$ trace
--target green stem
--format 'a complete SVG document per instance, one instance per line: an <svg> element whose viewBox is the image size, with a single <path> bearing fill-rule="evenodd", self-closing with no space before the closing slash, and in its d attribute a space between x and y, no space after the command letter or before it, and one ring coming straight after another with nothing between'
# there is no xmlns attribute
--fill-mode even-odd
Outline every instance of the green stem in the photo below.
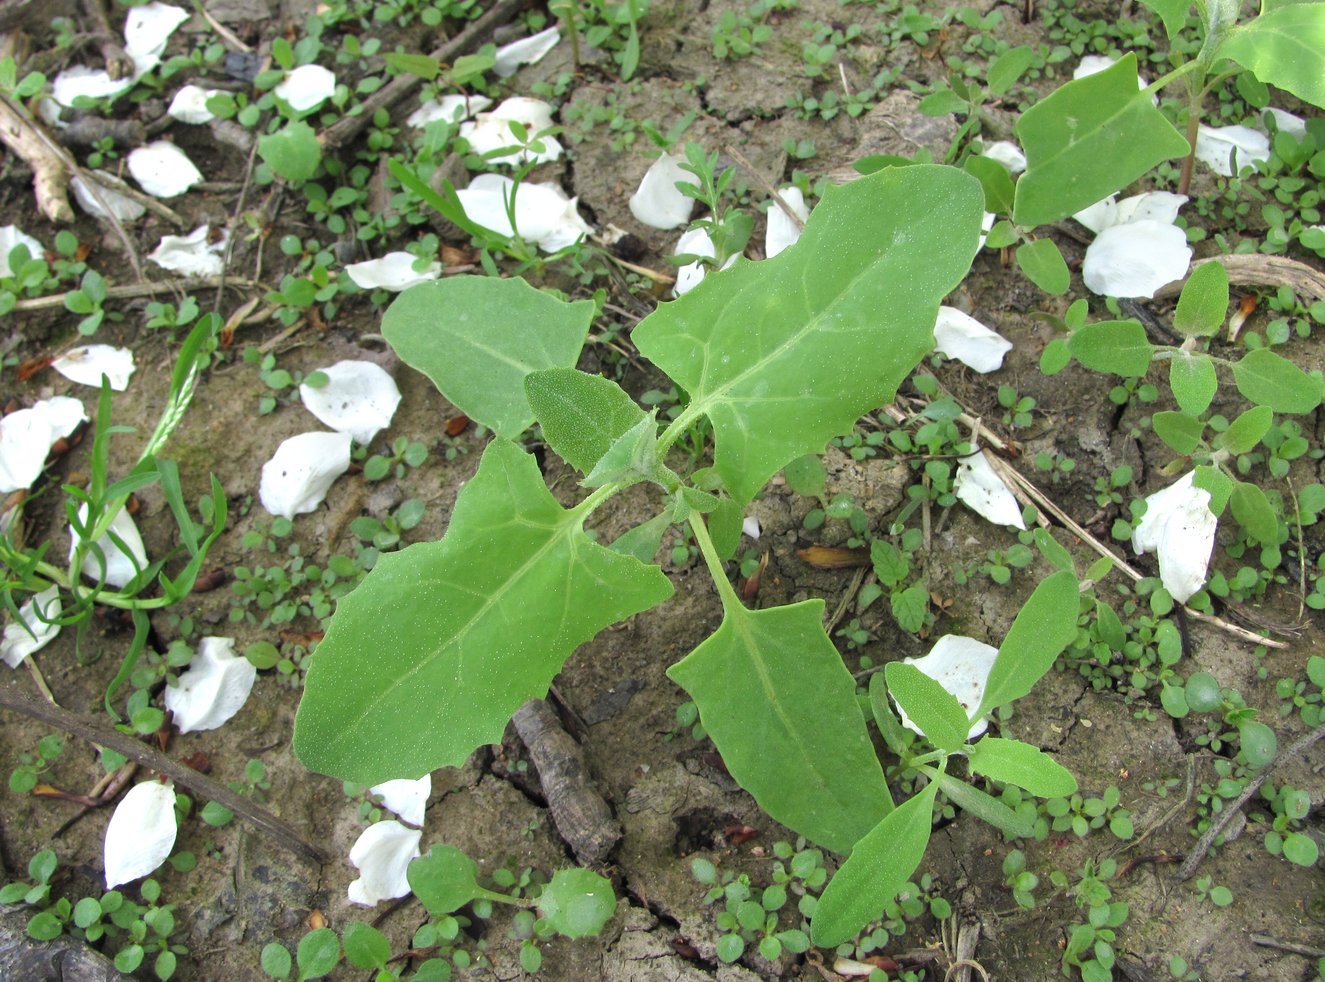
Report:
<svg viewBox="0 0 1325 982"><path fill-rule="evenodd" d="M665 429L658 439L656 454L659 463L663 463L668 452L677 439L704 414L703 408L692 401Z"/></svg>
<svg viewBox="0 0 1325 982"><path fill-rule="evenodd" d="M702 517L698 512L692 511L689 517L689 522L695 538L719 593L725 611L743 609L743 605L737 596L727 576Z"/></svg>

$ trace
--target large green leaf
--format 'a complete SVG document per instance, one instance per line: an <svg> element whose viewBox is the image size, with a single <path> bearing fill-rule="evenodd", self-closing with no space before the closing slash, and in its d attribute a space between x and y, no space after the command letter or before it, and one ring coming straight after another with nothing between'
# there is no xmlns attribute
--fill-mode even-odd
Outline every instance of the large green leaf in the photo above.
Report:
<svg viewBox="0 0 1325 982"><path fill-rule="evenodd" d="M931 834L933 804L939 786L932 781L926 788L889 813L860 841L825 889L815 909L811 925L813 943L818 947L831 948L854 937L872 920L879 916L887 904L907 881L922 859Z"/></svg>
<svg viewBox="0 0 1325 982"><path fill-rule="evenodd" d="M524 378L535 370L575 366L595 310L592 301L568 303L534 288L523 280L464 275L421 284L404 291L389 307L382 321L382 334L404 362L428 376L447 399L468 416L506 438L513 439L536 419L525 394Z"/></svg>
<svg viewBox="0 0 1325 982"><path fill-rule="evenodd" d="M584 474L588 474L619 438L642 420L645 415L624 390L612 380L580 372L571 368L554 368L531 373L524 381L526 396L542 428L544 439L562 458Z"/></svg>
<svg viewBox="0 0 1325 982"><path fill-rule="evenodd" d="M718 748L731 775L776 820L835 852L846 853L891 809L892 802L855 696L855 683L822 627L824 603L818 599L754 612L729 602L720 628L667 673L694 698L704 727Z"/></svg>
<svg viewBox="0 0 1325 982"><path fill-rule="evenodd" d="M1322 388L1319 380L1308 375L1294 363L1265 347L1251 351L1232 366L1235 383L1240 393L1251 402L1267 406L1279 413L1304 414L1313 411L1321 402Z"/></svg>
<svg viewBox="0 0 1325 982"><path fill-rule="evenodd" d="M1181 31L1185 25L1188 13L1192 5L1191 0L1142 0L1145 6L1150 8L1159 15L1164 24L1166 35L1170 40Z"/></svg>
<svg viewBox="0 0 1325 982"><path fill-rule="evenodd" d="M1071 572L1059 571L1041 581L1016 617L998 653L988 679L984 696L976 716L980 716L999 706L1008 704L1025 695L1050 668L1057 657L1076 636L1079 602L1079 584Z"/></svg>
<svg viewBox="0 0 1325 982"><path fill-rule="evenodd" d="M370 785L394 778L415 778L440 766L460 766L477 746L498 742L508 719L525 700L544 695L551 680L574 648L608 625L665 600L673 589L661 570L593 543L582 530L585 508L563 509L546 489L534 458L500 439L488 446L475 477L460 492L447 535L440 541L414 545L398 553L383 555L368 577L340 603L309 672L295 724L294 750L309 769Z"/></svg>
<svg viewBox="0 0 1325 982"><path fill-rule="evenodd" d="M707 414L715 429L715 469L738 502L747 503L774 473L803 454L820 452L829 438L848 431L861 414L892 399L898 385L933 347L933 328L940 301L962 280L976 251L983 198L978 181L952 168L922 165L888 169L827 191L796 245L760 263L742 262L709 277L674 303L662 305L631 334L637 348L691 395L691 412Z"/></svg>
<svg viewBox="0 0 1325 982"><path fill-rule="evenodd" d="M1187 154L1189 145L1151 102L1151 94L1137 87L1137 59L1128 53L1109 69L1065 84L1023 114L1014 128L1027 158L1027 169L1018 182L1013 217L1017 224L1030 227L1046 224L1075 213L1121 189L1163 161Z"/></svg>
<svg viewBox="0 0 1325 982"><path fill-rule="evenodd" d="M1215 52L1215 58L1231 58L1254 73L1261 81L1280 87L1317 106L1325 107L1325 3L1297 3L1268 10L1248 23L1233 30Z"/></svg>

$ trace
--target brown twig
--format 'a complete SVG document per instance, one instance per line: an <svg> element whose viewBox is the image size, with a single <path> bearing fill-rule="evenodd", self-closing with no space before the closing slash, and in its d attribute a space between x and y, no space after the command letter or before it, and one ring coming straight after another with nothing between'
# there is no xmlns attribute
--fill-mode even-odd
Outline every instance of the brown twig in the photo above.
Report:
<svg viewBox="0 0 1325 982"><path fill-rule="evenodd" d="M146 281L134 284L111 286L106 289L106 300L131 299L167 293L217 288L225 286L251 288L259 285L251 280L215 276L159 281ZM17 301L13 309L20 312L54 309L63 309L67 292Z"/></svg>
<svg viewBox="0 0 1325 982"><path fill-rule="evenodd" d="M349 142L369 124L378 108L389 108L415 91L422 83L422 78L412 74L402 74L364 100L360 113L342 117L320 133L318 138L325 152L335 150ZM526 0L499 0L491 9L463 32L429 53L429 57L439 62L448 63L460 56L478 49L495 29L505 23L526 4Z"/></svg>
<svg viewBox="0 0 1325 982"><path fill-rule="evenodd" d="M755 167L753 163L740 151L731 145L724 145L724 151L736 161L770 196L775 205L786 215L798 231L803 230L805 226L805 222L788 204L768 177Z"/></svg>
<svg viewBox="0 0 1325 982"><path fill-rule="evenodd" d="M1312 958L1318 958L1325 957L1325 949L1288 942L1283 942L1264 934L1254 933L1249 936L1253 944L1304 956Z"/></svg>
<svg viewBox="0 0 1325 982"><path fill-rule="evenodd" d="M217 802L285 846L320 863L328 862L323 849L303 839L296 830L264 809L214 780L145 745L139 741L98 720L25 696L11 683L0 687L0 708L11 710L76 736L90 743L108 747L144 767L161 774L188 788L197 795Z"/></svg>
<svg viewBox="0 0 1325 982"><path fill-rule="evenodd" d="M1177 882L1185 881L1191 876L1214 842L1231 820L1258 791L1270 774L1277 768L1295 758L1325 736L1325 724L1321 724L1301 737L1266 766L1244 789L1237 799L1226 805L1187 856L1176 875Z"/></svg>

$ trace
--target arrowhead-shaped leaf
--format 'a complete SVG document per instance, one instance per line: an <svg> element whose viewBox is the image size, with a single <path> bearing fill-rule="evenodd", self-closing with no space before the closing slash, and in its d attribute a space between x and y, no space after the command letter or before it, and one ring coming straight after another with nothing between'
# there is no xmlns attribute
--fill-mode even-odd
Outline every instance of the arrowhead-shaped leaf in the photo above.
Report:
<svg viewBox="0 0 1325 982"><path fill-rule="evenodd" d="M813 943L818 947L831 948L854 937L872 920L877 918L918 866L923 857L931 834L933 805L938 785L932 781L926 788L888 814L860 841L825 889L815 909L811 925Z"/></svg>
<svg viewBox="0 0 1325 982"><path fill-rule="evenodd" d="M492 429L497 435L512 440L536 418L525 395L524 378L535 370L575 366L595 311L592 301L568 303L538 290L520 278L502 279L479 276L461 276L420 284L401 293L388 309L382 320L382 334L404 362L427 376L448 400L472 419Z"/></svg>
<svg viewBox="0 0 1325 982"><path fill-rule="evenodd" d="M820 452L830 437L846 432L860 415L891 400L899 384L933 347L933 327L941 299L962 280L976 251L983 197L978 181L952 168L913 166L885 170L827 192L795 246L761 263L742 262L709 277L674 303L662 305L631 334L637 348L691 395L691 411L708 415L715 429L715 469L737 502L744 504L782 467L804 454Z"/></svg>
<svg viewBox="0 0 1325 982"><path fill-rule="evenodd" d="M1298 3L1266 11L1248 23L1235 29L1215 52L1215 58L1229 58L1249 69L1261 81L1287 90L1300 98L1317 106L1325 107L1325 3Z"/></svg>
<svg viewBox="0 0 1325 982"><path fill-rule="evenodd" d="M591 542L581 527L587 511L563 509L548 492L533 456L500 439L488 446L475 477L461 491L445 538L384 555L366 579L341 602L309 671L295 726L295 751L309 769L369 785L462 764L477 746L499 741L506 722L525 700L541 696L574 648L607 626L667 599L673 588L659 569Z"/></svg>
<svg viewBox="0 0 1325 982"><path fill-rule="evenodd" d="M720 628L667 673L690 694L731 775L776 820L835 852L845 853L891 809L892 802L855 695L855 684L822 626L823 601L815 600L755 612L730 603Z"/></svg>
<svg viewBox="0 0 1325 982"><path fill-rule="evenodd" d="M1125 187L1162 161L1187 154L1188 144L1152 103L1150 93L1137 87L1137 56L1128 53L1109 69L1065 84L1023 114L1014 128L1027 158L1027 169L1018 182L1013 217L1017 224L1030 227L1047 224L1075 213Z"/></svg>

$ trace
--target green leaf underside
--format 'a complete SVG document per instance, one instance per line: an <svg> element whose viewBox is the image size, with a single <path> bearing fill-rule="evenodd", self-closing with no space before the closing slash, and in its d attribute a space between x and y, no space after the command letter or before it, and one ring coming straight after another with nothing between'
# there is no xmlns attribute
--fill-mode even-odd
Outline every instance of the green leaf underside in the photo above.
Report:
<svg viewBox="0 0 1325 982"><path fill-rule="evenodd" d="M931 835L933 803L939 786L932 781L926 788L889 813L860 841L825 889L816 907L812 921L812 940L817 947L831 948L853 937L878 916L919 865Z"/></svg>
<svg viewBox="0 0 1325 982"><path fill-rule="evenodd" d="M1036 820L1015 812L1001 801L963 781L940 772L935 778L939 788L953 804L968 814L992 825L1009 836L1028 837L1034 834Z"/></svg>
<svg viewBox="0 0 1325 982"><path fill-rule="evenodd" d="M856 698L854 682L822 626L823 601L817 600L752 612L736 604L728 605L720 628L667 672L668 676L690 694L731 775L771 817L829 849L845 854L892 808L892 802Z"/></svg>
<svg viewBox="0 0 1325 982"><path fill-rule="evenodd" d="M1137 87L1137 56L1128 53L1109 69L1066 84L1021 115L1014 129L1027 158L1027 169L1018 182L1013 218L1017 224L1029 227L1047 224L1081 210L1130 184L1162 161L1187 154L1188 143L1151 102L1151 94Z"/></svg>
<svg viewBox="0 0 1325 982"><path fill-rule="evenodd" d="M847 432L860 415L891 400L901 382L933 347L933 328L940 301L962 280L976 252L983 197L978 181L953 169L921 165L888 169L827 192L796 245L773 258L756 263L743 261L706 279L678 300L660 307L631 334L639 350L692 395L691 411L707 414L715 430L715 469L738 502L745 504L779 469L804 454L820 452L829 438Z"/></svg>
<svg viewBox="0 0 1325 982"><path fill-rule="evenodd" d="M965 745L970 726L970 719L958 700L939 683L912 665L901 662L891 662L885 668L885 676L889 690L914 724L918 726L933 746L951 753Z"/></svg>
<svg viewBox="0 0 1325 982"><path fill-rule="evenodd" d="M1267 406L1277 413L1303 414L1311 412L1321 401L1320 383L1290 361L1268 349L1262 348L1251 351L1233 366L1234 379L1239 392L1251 402Z"/></svg>
<svg viewBox="0 0 1325 982"><path fill-rule="evenodd" d="M1069 795L1077 791L1077 781L1069 771L1038 748L1020 741L990 737L985 737L975 744L968 755L968 765L972 773L981 774L1001 782L1014 784L1040 797L1056 797Z"/></svg>
<svg viewBox="0 0 1325 982"><path fill-rule="evenodd" d="M583 474L588 474L618 439L644 418L644 413L621 387L609 379L580 372L571 368L554 368L531 373L525 380L525 392L535 416L541 425L544 439L557 454Z"/></svg>
<svg viewBox="0 0 1325 982"><path fill-rule="evenodd" d="M535 370L574 367L595 311L591 300L568 304L531 286L524 280L469 276L444 279L411 287L396 298L383 317L382 334L404 362L427 376L445 397L470 418L493 430L497 435L511 440L536 418L525 395L524 378Z"/></svg>
<svg viewBox="0 0 1325 982"><path fill-rule="evenodd" d="M477 746L500 741L505 724L523 701L542 696L569 653L607 626L664 601L673 589L661 570L593 543L582 530L583 509L564 510L547 491L534 458L506 441L491 442L474 477L461 491L445 538L382 556L368 577L341 602L309 671L295 726L295 751L309 769L370 785L394 778L415 778L442 766L460 766Z"/></svg>
<svg viewBox="0 0 1325 982"><path fill-rule="evenodd" d="M1216 57L1230 58L1250 70L1260 80L1287 90L1300 98L1317 106L1325 107L1325 3L1301 3L1270 10L1233 31L1216 51Z"/></svg>
<svg viewBox="0 0 1325 982"><path fill-rule="evenodd" d="M1136 320L1094 322L1081 326L1068 338L1068 345L1074 357L1085 367L1094 371L1111 373L1124 377L1143 377L1147 372L1154 350L1147 338L1144 327Z"/></svg>
<svg viewBox="0 0 1325 982"><path fill-rule="evenodd" d="M1209 355L1179 350L1175 352L1170 364L1170 387L1179 406L1183 411L1198 417L1208 408L1218 388L1217 372Z"/></svg>
<svg viewBox="0 0 1325 982"><path fill-rule="evenodd" d="M1161 411L1152 415L1152 425L1157 436L1176 453L1186 456L1192 454L1199 444L1205 429L1205 423L1185 412Z"/></svg>
<svg viewBox="0 0 1325 982"><path fill-rule="evenodd" d="M977 716L1023 697L1049 669L1058 655L1076 637L1079 593L1077 580L1071 572L1060 571L1041 581L1015 619L1001 647L989 675L983 700Z"/></svg>

